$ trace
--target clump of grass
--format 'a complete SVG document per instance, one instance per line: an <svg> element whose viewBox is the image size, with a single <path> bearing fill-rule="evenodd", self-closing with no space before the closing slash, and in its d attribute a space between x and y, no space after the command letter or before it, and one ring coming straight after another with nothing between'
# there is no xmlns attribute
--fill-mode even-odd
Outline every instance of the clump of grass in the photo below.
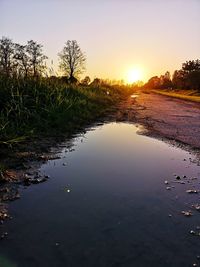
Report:
<svg viewBox="0 0 200 267"><path fill-rule="evenodd" d="M108 86L102 85L97 87L93 86L69 85L58 79L53 79L41 77L36 79L29 77L25 78L15 77L10 77L0 76L0 145L12 146L14 144L24 141L26 137L42 135L52 135L60 133L70 133L79 128L85 123L91 121L105 113L109 108L117 103L121 97L129 93L124 87L122 91L118 86Z"/></svg>

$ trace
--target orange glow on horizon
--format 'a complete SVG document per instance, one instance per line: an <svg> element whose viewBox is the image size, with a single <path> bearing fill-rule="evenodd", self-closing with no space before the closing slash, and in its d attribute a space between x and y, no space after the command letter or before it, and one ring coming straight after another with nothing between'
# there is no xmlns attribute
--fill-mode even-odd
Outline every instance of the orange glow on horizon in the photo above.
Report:
<svg viewBox="0 0 200 267"><path fill-rule="evenodd" d="M129 84L131 84L135 82L140 81L144 78L143 75L143 73L141 69L139 68L132 68L128 70L125 76L125 81Z"/></svg>

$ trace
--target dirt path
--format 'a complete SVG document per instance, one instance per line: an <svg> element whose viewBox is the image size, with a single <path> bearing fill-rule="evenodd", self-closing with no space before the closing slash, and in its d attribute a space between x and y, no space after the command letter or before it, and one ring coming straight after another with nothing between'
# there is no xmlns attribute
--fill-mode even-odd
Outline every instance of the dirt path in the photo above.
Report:
<svg viewBox="0 0 200 267"><path fill-rule="evenodd" d="M191 147L200 149L200 104L184 100L174 98L153 93L140 92L136 98L129 98L126 102L122 104L121 111L118 115L118 120L126 120L139 123L143 125L148 129L149 135L164 137L175 140L188 145L193 146Z"/></svg>

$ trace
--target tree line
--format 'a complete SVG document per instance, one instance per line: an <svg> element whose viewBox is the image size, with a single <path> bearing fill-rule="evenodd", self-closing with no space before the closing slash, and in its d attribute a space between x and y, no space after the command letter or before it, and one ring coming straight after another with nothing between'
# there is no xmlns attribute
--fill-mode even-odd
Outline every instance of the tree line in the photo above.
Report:
<svg viewBox="0 0 200 267"><path fill-rule="evenodd" d="M11 38L3 37L0 40L0 75L8 77L40 77L48 73L56 79L56 75L53 75L54 71L50 68L48 72L46 61L49 58L44 54L42 45L32 40L29 41L24 45L12 42ZM142 87L146 88L165 89L191 89L200 91L200 59L187 61L182 64L182 69L174 71L172 78L168 70L164 75L151 77ZM79 75L82 74L85 69L86 56L82 51L76 40L68 40L65 44L62 50L58 55L59 59L59 67L64 75L61 79L65 82L72 83L77 83ZM87 86L91 81L88 75L80 83ZM92 83L95 85L99 85L101 83L101 79L96 78Z"/></svg>
<svg viewBox="0 0 200 267"><path fill-rule="evenodd" d="M144 88L165 89L181 89L196 90L200 91L200 61L198 58L197 60L193 60L187 61L186 62L182 64L182 68L179 70L175 70L172 76L172 78L168 71L163 75L159 76L161 77L155 76L151 77L148 81L144 86Z"/></svg>
<svg viewBox="0 0 200 267"><path fill-rule="evenodd" d="M46 61L49 58L44 54L42 45L32 40L29 41L24 45L12 42L11 38L3 37L0 40L0 75L3 75L7 77L39 77L48 73ZM70 81L76 80L76 77L84 71L86 58L84 53L81 50L76 40L68 40L65 44L63 50L58 54L59 60L59 67Z"/></svg>

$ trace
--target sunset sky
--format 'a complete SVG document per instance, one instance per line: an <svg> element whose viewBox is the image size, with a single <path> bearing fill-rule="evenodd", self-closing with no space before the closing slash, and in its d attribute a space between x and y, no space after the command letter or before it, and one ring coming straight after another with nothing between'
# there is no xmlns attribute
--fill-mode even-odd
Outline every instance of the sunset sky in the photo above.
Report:
<svg viewBox="0 0 200 267"><path fill-rule="evenodd" d="M87 59L86 71L83 76L88 75L92 78L96 77L114 79L127 79L128 72L133 68L142 71L141 78L145 81L152 76L161 74L168 70L172 73L176 69L180 69L183 62L187 60L200 58L200 0L84 0L0 0L0 37L4 36L12 38L14 42L24 43L28 40L32 39L44 45L44 52L49 58L49 62L53 59L55 68L57 68L58 59L57 55L62 49L66 41L74 39L78 42L82 50L86 53Z"/></svg>

